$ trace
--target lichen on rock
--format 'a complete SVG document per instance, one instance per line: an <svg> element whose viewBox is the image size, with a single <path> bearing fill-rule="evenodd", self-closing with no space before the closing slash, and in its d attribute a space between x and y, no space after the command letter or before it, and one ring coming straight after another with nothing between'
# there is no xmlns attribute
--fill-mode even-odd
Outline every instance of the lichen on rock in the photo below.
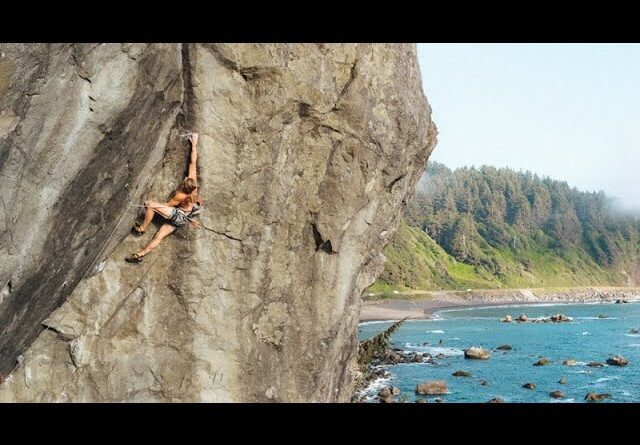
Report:
<svg viewBox="0 0 640 445"><path fill-rule="evenodd" d="M282 341L284 333L283 331L290 316L287 311L287 303L275 302L270 304L262 314L257 322L253 326L253 330L259 340L263 342L270 343L276 346L280 345Z"/></svg>

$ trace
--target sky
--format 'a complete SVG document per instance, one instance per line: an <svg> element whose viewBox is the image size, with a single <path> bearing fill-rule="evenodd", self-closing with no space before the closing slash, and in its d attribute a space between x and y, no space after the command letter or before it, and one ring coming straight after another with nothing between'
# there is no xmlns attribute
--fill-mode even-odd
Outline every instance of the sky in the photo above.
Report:
<svg viewBox="0 0 640 445"><path fill-rule="evenodd" d="M438 127L438 143L430 159L444 164L451 168L486 165L529 171L565 181L583 191L604 191L626 209L640 210L640 75L640 44L477 44L418 44L418 53L425 93L433 110L432 118Z"/></svg>

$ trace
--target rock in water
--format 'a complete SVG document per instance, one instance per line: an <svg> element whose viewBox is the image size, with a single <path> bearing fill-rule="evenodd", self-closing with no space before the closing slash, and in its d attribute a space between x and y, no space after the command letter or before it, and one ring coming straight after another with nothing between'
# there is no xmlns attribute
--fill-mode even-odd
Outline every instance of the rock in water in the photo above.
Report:
<svg viewBox="0 0 640 445"><path fill-rule="evenodd" d="M482 348L476 347L471 347L465 350L464 351L464 357L468 359L475 359L486 360L490 358L490 352Z"/></svg>
<svg viewBox="0 0 640 445"><path fill-rule="evenodd" d="M494 398L490 400L486 403L504 403L504 400L500 398Z"/></svg>
<svg viewBox="0 0 640 445"><path fill-rule="evenodd" d="M523 313L524 314L522 314L518 317L518 321L522 322L526 322L528 319L527 315Z"/></svg>
<svg viewBox="0 0 640 445"><path fill-rule="evenodd" d="M604 399L612 397L610 395L610 394L605 393L599 394L591 392L590 392L585 396L584 400L586 400L590 402L595 401L600 401Z"/></svg>
<svg viewBox="0 0 640 445"><path fill-rule="evenodd" d="M567 383L567 379L563 377L557 382L560 384L565 384Z"/></svg>
<svg viewBox="0 0 640 445"><path fill-rule="evenodd" d="M471 375L471 373L467 371L460 370L453 372L452 376L461 377L470 377Z"/></svg>
<svg viewBox="0 0 640 445"><path fill-rule="evenodd" d="M568 359L563 361L563 365L570 366L575 366L577 363L578 362L574 359Z"/></svg>
<svg viewBox="0 0 640 445"><path fill-rule="evenodd" d="M607 359L607 364L615 366L624 366L628 365L629 361L629 360L620 355L616 355Z"/></svg>
<svg viewBox="0 0 640 445"><path fill-rule="evenodd" d="M510 345L504 344L506 345L501 345L496 348L498 350L504 350L502 351L512 350L512 347Z"/></svg>
<svg viewBox="0 0 640 445"><path fill-rule="evenodd" d="M384 387L379 391L378 396L382 398L382 397L387 398L385 397L390 397L392 394L391 389L388 387Z"/></svg>
<svg viewBox="0 0 640 445"><path fill-rule="evenodd" d="M532 365L534 366L544 366L550 364L551 362L549 359L545 358L541 358L541 359L537 361L537 362Z"/></svg>
<svg viewBox="0 0 640 445"><path fill-rule="evenodd" d="M521 387L523 388L532 390L536 388L536 385L533 383L526 383Z"/></svg>
<svg viewBox="0 0 640 445"><path fill-rule="evenodd" d="M446 382L442 380L436 381L428 381L417 385L416 390L416 394L421 395L435 395L446 394L448 390L447 387Z"/></svg>
<svg viewBox="0 0 640 445"><path fill-rule="evenodd" d="M397 395L393 393L393 388L388 387L384 387L378 394L380 403L391 403L394 401L392 396Z"/></svg>
<svg viewBox="0 0 640 445"><path fill-rule="evenodd" d="M555 390L550 393L550 396L553 398L560 399L565 397L564 393L563 392L559 390Z"/></svg>
<svg viewBox="0 0 640 445"><path fill-rule="evenodd" d="M395 386L391 387L391 394L395 396L400 395L401 392L399 388Z"/></svg>
<svg viewBox="0 0 640 445"><path fill-rule="evenodd" d="M630 331L631 334L636 334L640 333L640 330L637 328L632 328Z"/></svg>
<svg viewBox="0 0 640 445"><path fill-rule="evenodd" d="M0 330L12 333L0 336L0 374L11 372L20 353L25 358L13 373L30 378L14 378L0 386L0 401L141 401L243 401L324 402L349 401L358 371L356 362L359 298L383 268L382 250L396 231L403 202L413 192L437 137L424 94L414 44L4 44L0 46L0 109L3 119L0 141L0 187L11 206L0 207L0 289L11 280L11 293L3 300L0 316ZM207 200L207 209L198 217L208 230L178 229L138 266L122 261L149 240L126 236L138 210L128 205L167 198L184 176L188 153L187 130L200 132L198 171L201 196Z"/></svg>
<svg viewBox="0 0 640 445"><path fill-rule="evenodd" d="M591 362L586 365L589 367L599 368L604 367L604 364L600 362Z"/></svg>
<svg viewBox="0 0 640 445"><path fill-rule="evenodd" d="M501 322L505 322L508 323L512 322L512 316L510 315L506 315L506 317L502 319L501 318Z"/></svg>

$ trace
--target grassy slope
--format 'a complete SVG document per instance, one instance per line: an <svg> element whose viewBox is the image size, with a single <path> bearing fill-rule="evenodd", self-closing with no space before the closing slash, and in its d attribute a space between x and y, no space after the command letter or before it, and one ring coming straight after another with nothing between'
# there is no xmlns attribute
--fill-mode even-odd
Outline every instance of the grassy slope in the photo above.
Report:
<svg viewBox="0 0 640 445"><path fill-rule="evenodd" d="M425 233L402 222L395 238L383 252L387 259L385 270L367 292L388 292L394 290L419 289L428 290L451 289L461 289L582 286L595 285L623 286L627 283L626 277L619 271L600 267L584 252L578 249L557 252L534 244L527 250L497 249L490 247L486 253L497 260L500 266L500 275L494 275L481 266L465 264L455 260Z"/></svg>

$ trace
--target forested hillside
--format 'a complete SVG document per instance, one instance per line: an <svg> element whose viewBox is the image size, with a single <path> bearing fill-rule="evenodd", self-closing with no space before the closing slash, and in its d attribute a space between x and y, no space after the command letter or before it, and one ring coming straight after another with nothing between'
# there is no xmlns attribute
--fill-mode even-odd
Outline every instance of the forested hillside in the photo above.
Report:
<svg viewBox="0 0 640 445"><path fill-rule="evenodd" d="M404 287L425 289L497 287L530 287L635 284L640 280L638 254L640 250L640 234L637 216L619 213L612 207L611 200L602 192L582 192L564 182L503 168L487 167L451 170L442 164L430 163L418 186L417 192L407 204L404 214L405 221L394 240L384 251L388 259L385 270L371 290L380 290L390 287Z"/></svg>

